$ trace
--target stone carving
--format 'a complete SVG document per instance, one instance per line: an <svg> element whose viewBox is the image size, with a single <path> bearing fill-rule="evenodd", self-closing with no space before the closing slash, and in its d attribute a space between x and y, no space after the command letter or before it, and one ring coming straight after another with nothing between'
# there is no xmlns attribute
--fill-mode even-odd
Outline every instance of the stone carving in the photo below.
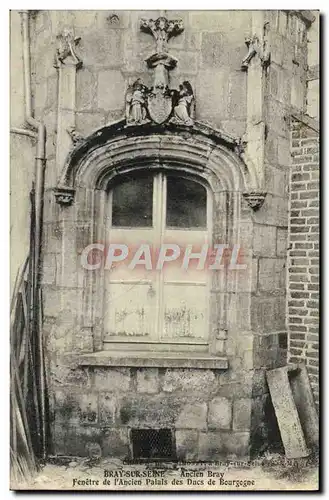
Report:
<svg viewBox="0 0 329 500"><path fill-rule="evenodd" d="M69 206L73 203L75 191L74 189L65 187L58 187L54 189L54 193L55 197L57 203L64 206Z"/></svg>
<svg viewBox="0 0 329 500"><path fill-rule="evenodd" d="M179 86L179 90L174 90L169 88L169 71L173 69L177 64L177 59L166 52L169 39L181 33L184 29L182 20L169 21L165 17L161 16L155 21L151 19L142 19L140 26L142 31L152 34L156 42L156 52L146 59L147 66L154 70L154 78L152 87L148 89L139 78L128 89L126 96L126 125L140 125L151 121L157 124L165 123L169 118L172 123L188 126L193 126L194 108L194 96L191 84L186 80Z"/></svg>
<svg viewBox="0 0 329 500"><path fill-rule="evenodd" d="M237 140L236 141L235 147L234 149L237 154L241 157L245 154L247 146L248 143L246 138L246 134L245 134Z"/></svg>
<svg viewBox="0 0 329 500"><path fill-rule="evenodd" d="M126 121L127 125L138 125L149 122L147 109L147 96L149 92L148 88L144 84L139 77L133 84L129 86L126 95Z"/></svg>
<svg viewBox="0 0 329 500"><path fill-rule="evenodd" d="M75 146L78 144L79 144L84 141L84 137L78 132L74 126L67 128L67 132L70 136L72 140L73 145Z"/></svg>
<svg viewBox="0 0 329 500"><path fill-rule="evenodd" d="M179 87L179 91L173 91L173 117L171 120L171 122L188 126L192 126L194 123L192 117L194 110L194 97L192 87L188 81L184 81Z"/></svg>
<svg viewBox="0 0 329 500"><path fill-rule="evenodd" d="M264 26L264 39L263 43L260 42L259 37L255 34L252 36L246 38L245 42L248 48L248 53L243 60L241 65L243 70L247 70L251 61L256 54L258 54L262 64L265 68L270 62L270 53L268 49L268 45L266 36L266 29Z"/></svg>
<svg viewBox="0 0 329 500"><path fill-rule="evenodd" d="M156 20L150 19L141 19L140 26L141 30L147 33L151 33L154 37L156 42L157 53L160 54L166 51L167 47L168 40L172 37L176 36L181 33L184 29L183 22L182 20L175 20L169 21L164 17L160 17Z"/></svg>
<svg viewBox="0 0 329 500"><path fill-rule="evenodd" d="M265 200L266 194L268 193L264 192L252 192L248 193L244 193L243 195L247 202L250 207L255 211L259 210L262 206Z"/></svg>
<svg viewBox="0 0 329 500"><path fill-rule="evenodd" d="M65 29L61 34L57 35L58 46L56 50L55 61L55 67L60 67L61 64L65 64L65 60L70 57L72 60L74 65L79 69L82 65L82 61L78 55L76 51L76 47L79 43L82 37L75 37L73 30Z"/></svg>

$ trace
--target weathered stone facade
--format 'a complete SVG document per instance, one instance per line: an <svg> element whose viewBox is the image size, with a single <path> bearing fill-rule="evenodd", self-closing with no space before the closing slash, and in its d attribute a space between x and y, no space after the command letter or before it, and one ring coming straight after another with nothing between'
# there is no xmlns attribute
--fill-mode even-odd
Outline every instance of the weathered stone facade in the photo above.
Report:
<svg viewBox="0 0 329 500"><path fill-rule="evenodd" d="M178 89L182 82L190 82L196 110L187 122L142 123L127 127L126 95L129 88L140 78L148 89L152 86L154 71L144 62L155 51L153 38L140 28L142 18L160 18L160 11L39 11L30 17L34 115L43 120L47 128L47 153L42 250L43 331L46 352L51 421L52 453L69 455L89 455L91 445L105 455L131 458L130 430L136 428L172 429L175 437L177 457L183 460L215 460L226 457L249 457L270 441L269 398L265 376L266 370L287 364L286 299L289 187L292 148L290 126L293 107L303 114L306 110L307 80L307 31L315 20L311 13L272 11L167 11L168 20L182 19L184 30L168 41L168 50L177 63L169 72L170 89ZM104 280L103 274L86 272L80 265L81 251L93 241L103 241L105 228L103 219L108 188L117 175L135 173L142 168L196 175L209 186L213 197L212 220L212 240L216 242L242 245L247 269L237 273L214 273L210 296L210 339L206 350L190 354L188 349L155 356L152 350L113 352L103 342L103 306ZM290 355L300 355L293 330L293 312L289 311ZM14 148L12 169L21 169L21 157ZM297 333L313 343L311 325ZM17 111L13 116L13 127L22 126L23 116ZM294 156L294 175L303 174L308 165L299 166ZM19 13L12 12L13 31L19 31ZM18 76L12 92L22 95ZM291 202L298 188L292 177ZM289 301L293 298L293 280L289 281ZM307 147L300 136L299 148ZM23 227L13 225L18 235ZM289 259L298 257L290 252Z"/></svg>

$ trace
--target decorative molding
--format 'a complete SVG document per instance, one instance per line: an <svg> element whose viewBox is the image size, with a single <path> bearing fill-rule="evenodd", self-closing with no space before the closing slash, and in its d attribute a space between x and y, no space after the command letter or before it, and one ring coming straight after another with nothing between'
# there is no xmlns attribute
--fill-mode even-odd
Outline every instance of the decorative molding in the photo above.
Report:
<svg viewBox="0 0 329 500"><path fill-rule="evenodd" d="M67 64L65 61L69 58L69 63L75 65L77 69L81 67L83 63L81 59L76 52L76 48L80 41L82 37L76 37L73 30L65 29L57 37L58 45L56 49L55 60L54 66L57 68L61 67L62 64Z"/></svg>
<svg viewBox="0 0 329 500"><path fill-rule="evenodd" d="M54 188L54 192L55 198L57 203L64 206L70 206L73 202L74 201L75 189L66 187L56 187L58 188Z"/></svg>
<svg viewBox="0 0 329 500"><path fill-rule="evenodd" d="M191 127L194 123L194 95L191 84L187 81L183 81L179 86L178 90L169 88L169 71L176 67L178 60L166 52L169 39L181 33L184 29L183 20L168 20L161 15L157 20L149 19L142 19L140 23L140 28L143 32L151 34L154 38L156 43L156 52L146 59L147 66L154 71L153 85L150 89L145 85L140 78L129 86L126 93L126 126L130 126L143 125L151 122L156 125L159 125L169 121L174 124Z"/></svg>
<svg viewBox="0 0 329 500"><path fill-rule="evenodd" d="M246 200L248 204L254 211L258 211L262 206L265 200L266 194L268 193L264 192L252 192L248 193L243 193L243 195Z"/></svg>
<svg viewBox="0 0 329 500"><path fill-rule="evenodd" d="M270 63L270 52L268 48L268 43L266 35L265 37L266 28L264 25L264 37L263 42L260 41L258 36L255 33L253 36L245 38L245 42L248 48L248 53L242 62L241 67L244 70L248 70L250 62L257 53L262 63L262 67L267 67Z"/></svg>
<svg viewBox="0 0 329 500"><path fill-rule="evenodd" d="M228 135L205 124L197 122L191 127L168 123L162 125L146 124L141 127L126 127L125 120L121 120L98 130L89 136L80 144L70 150L61 173L58 178L58 186L72 188L77 185L95 189L105 189L109 176L142 168L158 168L159 164L173 164L177 169L182 168L192 172L196 170L210 176L213 169L219 169L218 176L221 180L221 186L214 186L214 190L249 192L260 191L255 166L237 155L235 149L238 139Z"/></svg>
<svg viewBox="0 0 329 500"><path fill-rule="evenodd" d="M164 17L160 17L156 20L150 19L141 19L140 24L140 28L143 32L152 34L156 42L157 53L160 54L166 52L167 46L169 39L182 33L184 29L183 21L181 19L177 20L168 20Z"/></svg>

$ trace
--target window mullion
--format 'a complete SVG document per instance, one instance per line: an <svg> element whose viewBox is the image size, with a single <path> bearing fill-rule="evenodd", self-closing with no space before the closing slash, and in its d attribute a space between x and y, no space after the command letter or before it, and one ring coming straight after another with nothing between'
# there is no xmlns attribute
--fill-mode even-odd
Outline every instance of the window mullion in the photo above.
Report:
<svg viewBox="0 0 329 500"><path fill-rule="evenodd" d="M155 234L154 243L157 250L156 255L160 250L164 236L166 196L166 178L161 172L155 176L155 183L157 187L154 191L156 199L154 205L156 207L154 229L155 227ZM160 340L160 336L163 326L163 280L162 271L155 270L155 277L157 300L157 306L156 337L159 342Z"/></svg>

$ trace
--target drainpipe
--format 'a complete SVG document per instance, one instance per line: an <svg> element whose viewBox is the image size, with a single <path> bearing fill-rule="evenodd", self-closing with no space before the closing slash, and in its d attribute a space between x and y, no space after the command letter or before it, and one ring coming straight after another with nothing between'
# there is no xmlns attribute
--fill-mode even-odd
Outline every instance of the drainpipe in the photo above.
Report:
<svg viewBox="0 0 329 500"><path fill-rule="evenodd" d="M41 297L39 285L39 271L41 260L41 244L43 213L44 183L44 179L46 159L46 128L44 124L33 117L32 106L31 75L30 44L29 17L29 10L20 11L23 55L24 90L25 104L25 121L27 125L34 129L34 132L23 131L25 135L33 134L37 141L36 145L35 168L34 178L35 188L35 213L34 226L35 230L34 245L34 269L32 297L32 324L33 332L37 332L37 339L39 356L37 369L40 386L40 408L41 412L42 452L43 457L45 457L46 451L45 416L45 383L44 368L43 345L42 331L39 323L41 303L40 302Z"/></svg>

